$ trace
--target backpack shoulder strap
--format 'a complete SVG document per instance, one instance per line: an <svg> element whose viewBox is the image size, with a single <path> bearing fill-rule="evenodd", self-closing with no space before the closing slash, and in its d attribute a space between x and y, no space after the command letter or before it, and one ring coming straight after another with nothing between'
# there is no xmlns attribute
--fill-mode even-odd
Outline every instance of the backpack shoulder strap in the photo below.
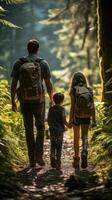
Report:
<svg viewBox="0 0 112 200"><path fill-rule="evenodd" d="M21 58L18 59L21 61L21 65L22 64L30 62L27 57L23 57ZM45 59L40 58L36 58L33 62L37 62L37 63L41 64L41 62Z"/></svg>
<svg viewBox="0 0 112 200"><path fill-rule="evenodd" d="M25 57L20 58L18 59L20 60L22 64L29 62L27 58Z"/></svg>
<svg viewBox="0 0 112 200"><path fill-rule="evenodd" d="M37 58L35 61L36 63L37 61L40 65L42 61L43 61L45 60L41 58Z"/></svg>

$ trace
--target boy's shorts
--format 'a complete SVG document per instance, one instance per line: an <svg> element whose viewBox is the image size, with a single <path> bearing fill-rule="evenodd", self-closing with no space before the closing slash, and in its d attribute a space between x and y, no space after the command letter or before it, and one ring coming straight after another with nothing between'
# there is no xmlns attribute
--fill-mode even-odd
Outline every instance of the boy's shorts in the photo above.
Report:
<svg viewBox="0 0 112 200"><path fill-rule="evenodd" d="M64 133L63 129L61 129L57 127L51 127L49 128L50 134L50 138L53 139L63 139L63 131Z"/></svg>
<svg viewBox="0 0 112 200"><path fill-rule="evenodd" d="M74 122L73 120L73 124L77 126L80 125L89 125L90 123L90 117L86 118L81 118L75 117Z"/></svg>

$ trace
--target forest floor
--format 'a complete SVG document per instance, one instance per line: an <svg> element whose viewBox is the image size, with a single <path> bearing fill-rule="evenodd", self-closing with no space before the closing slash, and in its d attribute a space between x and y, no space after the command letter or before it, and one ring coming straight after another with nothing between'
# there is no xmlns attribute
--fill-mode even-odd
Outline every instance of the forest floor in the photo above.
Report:
<svg viewBox="0 0 112 200"><path fill-rule="evenodd" d="M72 167L73 153L73 140L70 138L66 136L66 138L64 138L62 158L62 166L61 170L57 170L50 167L49 158L49 150L50 145L49 140L46 140L44 150L44 157L46 165L43 167L37 166L36 168L28 169L27 166L23 166L18 169L15 174L16 174L16 179L19 185L18 188L12 189L8 194L8 190L6 195L1 196L0 200L84 200L107 200L112 199L112 191L110 187L110 189L106 188L104 184L99 184L98 178L90 162L91 161L89 158L89 165L87 169L85 170L80 169L79 171L74 171L76 170ZM19 190L17 192L13 191L15 190ZM21 191L19 188L20 185Z"/></svg>

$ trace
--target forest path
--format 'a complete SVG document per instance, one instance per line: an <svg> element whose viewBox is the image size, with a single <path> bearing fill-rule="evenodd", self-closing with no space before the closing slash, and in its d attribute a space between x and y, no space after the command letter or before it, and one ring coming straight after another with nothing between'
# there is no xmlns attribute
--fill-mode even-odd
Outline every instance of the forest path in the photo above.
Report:
<svg viewBox="0 0 112 200"><path fill-rule="evenodd" d="M93 171L90 165L90 163L88 169L84 170L75 171L73 167L72 168L73 152L73 140L68 137L67 137L65 138L64 139L63 147L62 162L62 168L60 171L55 169L51 168L49 162L49 148L50 144L48 139L45 143L44 158L45 158L46 166L44 167L37 166L35 169L21 169L17 172L17 176L24 190L22 194L20 196L15 199L19 200L84 200L88 199L90 200L99 199L97 200L104 199L111 199L112 195L110 190L105 189L104 185L98 185L97 177ZM64 186L67 179L69 179L67 182L67 187ZM69 180L70 174L71 175L73 175L70 179Z"/></svg>

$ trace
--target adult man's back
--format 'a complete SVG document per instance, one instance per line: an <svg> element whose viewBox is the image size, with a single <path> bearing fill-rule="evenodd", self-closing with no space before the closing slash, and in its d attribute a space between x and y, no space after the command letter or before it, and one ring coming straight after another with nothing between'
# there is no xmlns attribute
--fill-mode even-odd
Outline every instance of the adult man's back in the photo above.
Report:
<svg viewBox="0 0 112 200"><path fill-rule="evenodd" d="M53 103L52 100L53 90L51 80L50 81L51 77L49 66L47 62L43 59L37 56L37 55L39 48L39 43L38 41L33 39L28 42L27 46L28 54L29 54L27 57L20 59L14 64L11 76L12 76L11 92L12 106L12 110L15 111L17 110L15 100L15 95L17 90L18 92L18 97L20 102L21 112L22 112L25 129L29 160L31 167L35 166L36 162L41 165L41 166L45 164L43 160L43 152L44 132L45 110L45 94L43 82L45 82L46 87L50 98L51 104ZM35 141L34 132L34 118L35 120L35 124L37 131L36 139ZM17 88L18 83L19 81L19 88ZM34 80L35 84L33 82ZM37 78L37 83L36 81Z"/></svg>

